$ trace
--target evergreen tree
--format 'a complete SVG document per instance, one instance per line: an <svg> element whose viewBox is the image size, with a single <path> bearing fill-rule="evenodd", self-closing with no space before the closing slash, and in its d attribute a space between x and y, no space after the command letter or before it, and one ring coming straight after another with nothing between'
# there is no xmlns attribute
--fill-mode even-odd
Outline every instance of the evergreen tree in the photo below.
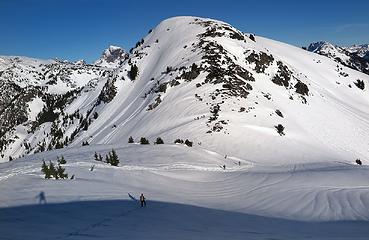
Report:
<svg viewBox="0 0 369 240"><path fill-rule="evenodd" d="M118 166L119 162L119 159L117 154L113 148L110 155L109 153L110 159L110 164L113 166Z"/></svg>
<svg viewBox="0 0 369 240"><path fill-rule="evenodd" d="M164 140L163 142L162 138L158 137L155 142L155 144L164 144Z"/></svg>
<svg viewBox="0 0 369 240"><path fill-rule="evenodd" d="M49 168L43 159L42 170L41 168L42 173L46 174L45 175L45 179L50 179L51 177L51 173Z"/></svg>
<svg viewBox="0 0 369 240"><path fill-rule="evenodd" d="M59 177L57 173L57 171L53 163L50 161L49 168L50 174L52 177L53 175L55 179L59 179Z"/></svg>
<svg viewBox="0 0 369 240"><path fill-rule="evenodd" d="M132 136L130 136L128 140L128 143L134 143L134 140Z"/></svg>
<svg viewBox="0 0 369 240"><path fill-rule="evenodd" d="M97 161L98 161L98 155L96 151L94 154L94 160Z"/></svg>
<svg viewBox="0 0 369 240"><path fill-rule="evenodd" d="M142 137L141 136L140 143L141 144L151 144L149 142L146 138Z"/></svg>
<svg viewBox="0 0 369 240"><path fill-rule="evenodd" d="M68 174L65 173L65 169L60 165L59 164L56 170L56 174L59 178L63 179L68 178ZM57 176L56 179L58 179Z"/></svg>
<svg viewBox="0 0 369 240"><path fill-rule="evenodd" d="M131 68L129 72L128 73L131 80L135 80L138 74L138 69L137 65L133 64L132 66L131 64Z"/></svg>
<svg viewBox="0 0 369 240"><path fill-rule="evenodd" d="M103 162L101 161L103 161L103 158L101 154L99 154L99 161Z"/></svg>
<svg viewBox="0 0 369 240"><path fill-rule="evenodd" d="M55 145L55 149L59 149L64 147L64 145L61 141L60 143L59 140L58 140Z"/></svg>

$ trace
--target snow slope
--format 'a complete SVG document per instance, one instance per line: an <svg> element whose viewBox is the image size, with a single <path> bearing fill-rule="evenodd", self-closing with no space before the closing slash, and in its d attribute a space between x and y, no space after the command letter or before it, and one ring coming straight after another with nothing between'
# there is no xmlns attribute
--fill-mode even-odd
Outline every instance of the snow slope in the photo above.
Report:
<svg viewBox="0 0 369 240"><path fill-rule="evenodd" d="M109 239L133 236L141 231L140 220L150 227L140 233L142 239L172 239L180 236L184 239L223 239L231 237L237 239L365 239L368 233L369 205L368 167L369 119L369 76L342 65L329 58L280 42L243 33L223 22L193 17L175 17L163 21L134 47L127 59L112 67L93 66L97 75L75 88L73 94L67 95L62 107L50 100L56 118L51 121L39 122L31 130L32 119L20 124L4 136L15 141L6 144L0 167L0 193L0 222L0 229L7 229L4 235L7 239L23 239L28 236L41 238L82 239L105 236ZM69 175L75 175L75 180L44 180L40 171L42 160L53 161L62 154L67 160L66 169ZM95 152L105 155L112 148L116 149L121 161L117 168L93 160ZM143 192L149 201L148 209L138 209L135 200ZM35 196L43 190L46 194L48 206L35 206ZM50 221L64 227L46 229L47 234L40 236L36 232ZM137 142L144 136L150 141L150 145L128 144L129 135ZM19 220L29 230L24 233L11 231L18 225ZM177 139L193 141L193 147L172 143ZM55 216L58 212L63 219L79 217L64 225ZM29 105L39 109L42 103L35 97ZM164 140L165 145L152 145L158 136ZM138 67L138 76L132 76L133 65ZM30 219L37 219L32 228L27 226ZM7 163L8 156L16 157L25 156ZM355 164L356 158L362 159L363 167ZM34 120L36 111L31 110L28 115ZM54 85L54 92L64 85ZM82 206L92 210L84 212Z"/></svg>
<svg viewBox="0 0 369 240"><path fill-rule="evenodd" d="M278 239L336 239L365 239L368 233L369 205L368 166L361 167L340 162L267 165L229 156L225 159L223 155L197 146L191 148L183 145L166 144L162 145L142 145L132 144L125 147L100 145L66 149L37 154L15 161L1 164L0 187L1 194L0 225L4 239L23 239L28 237L40 239L89 239L103 236L107 239L120 239L124 236L140 236L140 239L223 239L231 237L237 239L269 239L273 236ZM44 180L40 170L42 159L54 161L62 154L68 162L65 166L68 175L75 175L75 180ZM104 155L112 148L116 149L120 159L119 168L93 160L94 151ZM147 209L139 209L137 199L142 192L148 200ZM45 192L48 204L37 206L36 196L41 191ZM224 164L227 166L226 171L219 167ZM13 230L22 226L22 232ZM93 164L95 170L89 171Z"/></svg>

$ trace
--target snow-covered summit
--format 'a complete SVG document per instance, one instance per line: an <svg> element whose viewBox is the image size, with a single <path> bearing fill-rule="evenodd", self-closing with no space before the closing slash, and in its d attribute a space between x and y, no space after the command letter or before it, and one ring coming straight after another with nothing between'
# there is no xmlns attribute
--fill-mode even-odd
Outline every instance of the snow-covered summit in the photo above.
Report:
<svg viewBox="0 0 369 240"><path fill-rule="evenodd" d="M114 68L120 66L127 57L129 55L120 47L111 45L110 47L105 50L104 50L102 55L100 59L98 59L95 63L95 65L101 66Z"/></svg>

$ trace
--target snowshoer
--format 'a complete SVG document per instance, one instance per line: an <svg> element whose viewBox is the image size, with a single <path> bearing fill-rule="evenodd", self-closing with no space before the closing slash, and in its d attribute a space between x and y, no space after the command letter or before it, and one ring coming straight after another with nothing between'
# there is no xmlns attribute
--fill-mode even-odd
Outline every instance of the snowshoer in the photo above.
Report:
<svg viewBox="0 0 369 240"><path fill-rule="evenodd" d="M144 206L146 207L146 201L145 196L144 198L143 192L140 197L140 198L141 207L145 207Z"/></svg>

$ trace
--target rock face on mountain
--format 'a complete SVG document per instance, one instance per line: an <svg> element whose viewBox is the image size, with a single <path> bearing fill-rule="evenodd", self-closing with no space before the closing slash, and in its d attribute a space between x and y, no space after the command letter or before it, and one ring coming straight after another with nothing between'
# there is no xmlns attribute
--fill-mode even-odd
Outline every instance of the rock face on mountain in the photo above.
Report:
<svg viewBox="0 0 369 240"><path fill-rule="evenodd" d="M128 55L122 48L115 46L110 46L109 48L104 51L101 58L95 62L95 65L114 68L120 66L128 56Z"/></svg>
<svg viewBox="0 0 369 240"><path fill-rule="evenodd" d="M346 67L346 61L332 60L289 45L253 35L245 34L226 23L214 20L191 17L177 17L163 21L144 38L138 42L129 55L118 47L110 47L94 65L31 59L20 57L0 57L0 76L2 96L0 112L1 127L0 142L1 161L6 161L28 154L59 148L89 144L116 144L126 142L131 135L135 138L146 137L152 142L160 135L167 143L179 138L189 139L210 149L260 162L267 161L301 161L305 159L345 159L364 158L368 155L369 107L368 90L369 76Z"/></svg>
<svg viewBox="0 0 369 240"><path fill-rule="evenodd" d="M336 46L328 42L321 41L323 42L318 42L310 44L307 50L330 58L343 65L356 70L360 71L366 74L369 74L369 44L359 45L355 45L348 47L342 47Z"/></svg>

